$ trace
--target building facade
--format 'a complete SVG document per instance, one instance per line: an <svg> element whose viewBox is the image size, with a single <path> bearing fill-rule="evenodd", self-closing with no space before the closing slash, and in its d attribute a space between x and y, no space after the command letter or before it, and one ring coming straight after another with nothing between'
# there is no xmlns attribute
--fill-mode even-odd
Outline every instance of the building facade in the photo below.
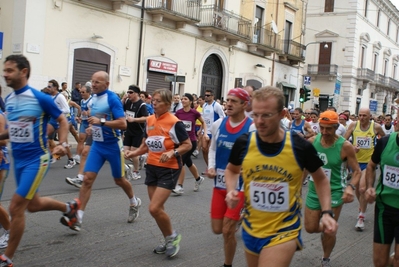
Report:
<svg viewBox="0 0 399 267"><path fill-rule="evenodd" d="M306 62L303 69L303 75L310 83L309 87L313 90L313 94L319 91L321 95L312 97L311 101L305 103L306 107L320 106L322 110L326 108L329 102L340 111L347 110L357 114L360 107L369 107L373 114L395 114L396 110L393 106L393 101L396 97L399 90L398 74L399 48L399 12L389 0L314 0L307 3L305 8L307 13L305 40Z"/></svg>
<svg viewBox="0 0 399 267"><path fill-rule="evenodd" d="M8 55L22 53L28 57L32 65L31 85L39 89L47 85L47 80L54 79L60 82L67 82L72 89L75 82L86 83L95 71L104 70L110 74L110 88L117 92L125 91L130 84L136 84L150 93L159 88L168 88L179 95L185 92L201 94L208 88L214 90L217 98L223 98L230 88L248 85L252 85L257 88L268 85L278 86L285 92L287 106L290 101L297 101L295 92L300 85L299 63L304 60L301 54L305 10L302 1L295 0L267 2L259 0L252 1L228 0L46 0L0 0L0 30L3 34L2 60Z"/></svg>

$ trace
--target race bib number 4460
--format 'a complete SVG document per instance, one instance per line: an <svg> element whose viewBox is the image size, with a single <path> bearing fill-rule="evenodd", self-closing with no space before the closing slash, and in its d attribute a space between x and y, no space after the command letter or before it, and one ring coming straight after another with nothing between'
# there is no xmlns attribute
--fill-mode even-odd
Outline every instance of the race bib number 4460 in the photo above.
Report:
<svg viewBox="0 0 399 267"><path fill-rule="evenodd" d="M250 190L251 206L255 209L262 211L269 212L280 212L287 211L289 207L289 188L288 183L267 183L251 181L250 186Z"/></svg>

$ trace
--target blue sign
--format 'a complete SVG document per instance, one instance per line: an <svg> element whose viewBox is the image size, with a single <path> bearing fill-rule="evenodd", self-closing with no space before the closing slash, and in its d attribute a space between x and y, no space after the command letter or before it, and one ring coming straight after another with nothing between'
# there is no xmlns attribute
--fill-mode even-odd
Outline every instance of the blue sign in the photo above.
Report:
<svg viewBox="0 0 399 267"><path fill-rule="evenodd" d="M369 107L370 111L372 111L376 112L377 110L378 101L374 100L370 100Z"/></svg>
<svg viewBox="0 0 399 267"><path fill-rule="evenodd" d="M340 80L336 79L334 94L340 95L338 94L340 94L341 82Z"/></svg>
<svg viewBox="0 0 399 267"><path fill-rule="evenodd" d="M310 85L311 83L311 77L309 76L304 76L304 85Z"/></svg>

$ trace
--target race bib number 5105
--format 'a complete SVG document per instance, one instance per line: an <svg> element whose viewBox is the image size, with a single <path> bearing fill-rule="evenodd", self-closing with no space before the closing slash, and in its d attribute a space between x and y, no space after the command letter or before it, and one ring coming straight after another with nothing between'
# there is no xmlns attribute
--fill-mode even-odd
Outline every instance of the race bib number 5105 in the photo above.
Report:
<svg viewBox="0 0 399 267"><path fill-rule="evenodd" d="M288 183L267 183L251 181L250 188L251 206L255 209L262 211L271 212L280 212L287 211L289 207L289 188Z"/></svg>

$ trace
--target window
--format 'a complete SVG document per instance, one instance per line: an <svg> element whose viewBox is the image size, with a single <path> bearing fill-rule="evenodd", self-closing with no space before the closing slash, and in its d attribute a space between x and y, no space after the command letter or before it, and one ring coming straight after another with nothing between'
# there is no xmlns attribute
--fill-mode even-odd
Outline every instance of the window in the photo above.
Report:
<svg viewBox="0 0 399 267"><path fill-rule="evenodd" d="M380 25L380 20L381 10L378 10L377 15L377 27L381 26Z"/></svg>
<svg viewBox="0 0 399 267"><path fill-rule="evenodd" d="M284 50L283 50L285 54L289 54L290 52L291 35L292 33L292 22L286 20L285 24L284 33Z"/></svg>
<svg viewBox="0 0 399 267"><path fill-rule="evenodd" d="M334 12L334 0L325 0L325 8L324 12Z"/></svg>
<svg viewBox="0 0 399 267"><path fill-rule="evenodd" d="M399 42L399 27L397 27L396 36L396 42Z"/></svg>
<svg viewBox="0 0 399 267"><path fill-rule="evenodd" d="M360 68L364 68L365 64L364 60L365 62L366 48L367 47L362 46L361 49L360 64Z"/></svg>
<svg viewBox="0 0 399 267"><path fill-rule="evenodd" d="M393 64L392 77L394 79L398 78L397 77L397 64Z"/></svg>
<svg viewBox="0 0 399 267"><path fill-rule="evenodd" d="M387 76L388 64L388 59L386 59L384 60L384 64L383 69L384 67L383 71L383 75L386 76Z"/></svg>
<svg viewBox="0 0 399 267"><path fill-rule="evenodd" d="M373 59L373 71L376 72L378 60L378 55L379 54L375 53Z"/></svg>
<svg viewBox="0 0 399 267"><path fill-rule="evenodd" d="M365 0L365 4L364 15L367 19L368 10L368 6L369 2L368 0Z"/></svg>
<svg viewBox="0 0 399 267"><path fill-rule="evenodd" d="M390 29L391 19L388 20L387 29L387 34L389 37L390 31Z"/></svg>
<svg viewBox="0 0 399 267"><path fill-rule="evenodd" d="M261 35L263 22L263 17L264 9L258 6L256 6L255 20L256 22L254 25L254 30L253 43L260 43L261 39Z"/></svg>

